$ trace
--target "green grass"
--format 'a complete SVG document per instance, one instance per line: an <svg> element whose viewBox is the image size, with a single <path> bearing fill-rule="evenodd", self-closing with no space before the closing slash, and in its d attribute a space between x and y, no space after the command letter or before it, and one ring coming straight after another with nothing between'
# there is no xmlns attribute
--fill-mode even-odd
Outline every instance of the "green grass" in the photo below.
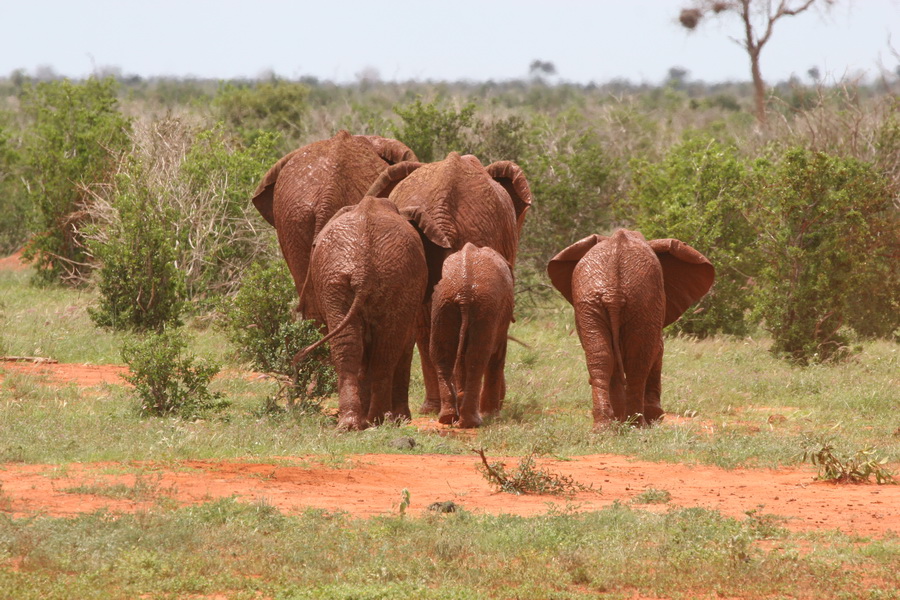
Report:
<svg viewBox="0 0 900 600"><path fill-rule="evenodd" d="M136 479L133 485L92 482L62 491L153 501L153 508L134 514L89 513L72 518L13 518L2 512L9 504L0 488L0 598L160 598L223 594L230 598L622 598L638 593L655 597L746 597L899 598L900 540L895 535L876 540L826 533L789 533L776 516L750 511L739 521L702 509L670 508L665 515L620 504L589 514L557 509L539 517L483 516L462 512L414 518L386 517L365 520L319 511L286 516L265 503L243 504L230 499L177 509L153 479L122 465ZM874 446L894 466L900 459L896 398L900 358L896 342L865 342L853 360L837 365L795 368L768 355L768 339L667 339L662 402L670 417L649 429L618 428L603 434L591 434L590 395L582 350L573 330L571 308L560 304L521 313L510 332L529 346L510 344L507 367L508 396L500 415L487 421L474 438L438 435L408 426L385 425L360 432L337 432L334 418L314 412L266 412L266 400L278 386L271 380L245 376L223 336L214 328L191 328L191 352L216 359L228 369L211 384L232 403L221 413L195 420L141 417L133 392L122 384L80 388L13 371L0 364L0 461L59 464L48 476L64 479L70 462L243 458L278 463L278 457L314 455L333 467L352 466L360 453L470 454L473 447L484 448L489 457L543 455L565 457L612 452L652 460L752 468L799 464L810 439L830 439L843 454ZM124 337L94 328L84 311L94 297L85 291L29 287L27 274L0 273L0 342L4 353L49 356L65 362L121 363L118 349ZM421 373L414 367L410 402L415 411L423 395ZM639 497L644 503L663 502L664 490L647 490ZM399 437L413 437L416 447L402 450L391 444Z"/></svg>
<svg viewBox="0 0 900 600"><path fill-rule="evenodd" d="M837 451L848 453L872 447L894 464L900 459L895 389L900 385L898 344L884 341L866 342L856 357L844 364L795 368L768 355L766 339L667 339L663 379L663 406L671 416L658 426L646 429L618 428L614 433L596 434L590 432L590 394L582 349L573 328L571 307L561 304L520 314L510 333L528 345L510 344L507 365L508 395L500 415L487 421L474 440L387 425L360 432L335 432L333 418L313 413L273 414L264 410L265 400L276 391L276 382L242 376L232 348L214 327L190 330L191 353L216 359L227 369L211 386L233 404L224 412L199 420L141 418L131 390L123 385L104 385L89 389L55 385L40 378L9 372L0 364L5 381L0 388L0 461L51 462L117 460L254 457L317 454L335 457L370 452L469 454L473 446L484 448L489 456L540 454L563 456L598 453L626 454L649 460L713 464L728 468L740 466L774 467L800 463L811 438L834 438ZM117 351L124 337L93 327L84 310L93 297L85 291L31 287L24 273L0 273L4 349L11 354L43 354L68 362L122 362ZM410 402L414 412L424 394L421 372L414 366ZM393 449L391 442L402 435L416 440L413 450ZM334 398L325 401L326 408L336 409Z"/></svg>
<svg viewBox="0 0 900 600"><path fill-rule="evenodd" d="M266 503L244 504L229 499L178 509L159 507L135 514L91 513L68 519L39 518L15 519L0 515L0 590L15 590L15 598L127 598L225 594L230 598L518 598L522 599L624 597L642 589L655 597L807 597L811 589L817 598L897 598L900 538L871 541L835 534L790 534L777 527L759 527L759 519L739 521L702 509L681 509L660 515L618 504L591 514L557 510L538 517L479 516L464 512L427 515L415 520L398 516L362 519L324 511L310 511L298 516L284 515Z"/></svg>

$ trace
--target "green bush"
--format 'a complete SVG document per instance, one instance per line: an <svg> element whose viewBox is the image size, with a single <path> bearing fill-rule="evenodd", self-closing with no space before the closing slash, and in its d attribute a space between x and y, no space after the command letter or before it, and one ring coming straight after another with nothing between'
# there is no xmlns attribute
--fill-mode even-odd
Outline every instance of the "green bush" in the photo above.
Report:
<svg viewBox="0 0 900 600"><path fill-rule="evenodd" d="M142 184L141 167L137 163L130 171L120 177L120 192L113 202L119 217L101 237L89 241L89 247L100 262L98 286L100 295L99 306L87 309L91 318L97 325L120 330L161 330L168 325L180 326L180 315L184 306L184 275L176 266L175 236L171 224L175 218L171 207L160 206L150 195L152 191Z"/></svg>
<svg viewBox="0 0 900 600"><path fill-rule="evenodd" d="M279 136L269 133L260 133L250 145L244 146L233 139L220 127L205 131L191 132L188 149L174 175L181 185L177 197L165 197L175 210L179 262L185 270L188 296L194 300L233 292L241 275L259 255L268 252L274 230L264 223L249 199L264 174L281 155L278 149Z"/></svg>
<svg viewBox="0 0 900 600"><path fill-rule="evenodd" d="M705 255L716 268L716 282L710 293L670 328L675 331L703 337L717 333L746 335L751 326L747 318L751 305L748 284L754 272L755 235L741 212L747 170L733 147L723 146L710 139L697 137L671 148L662 161L632 160L632 182L628 200L619 206L620 213L634 221L634 225L647 239L676 238L694 247Z"/></svg>
<svg viewBox="0 0 900 600"><path fill-rule="evenodd" d="M449 152L472 153L471 142L465 130L472 125L476 106L470 103L457 110L452 107L441 108L437 100L425 104L420 97L408 105L395 107L394 111L401 119L402 125L392 125L392 136L411 148L421 162L430 162L443 159Z"/></svg>
<svg viewBox="0 0 900 600"><path fill-rule="evenodd" d="M28 221L30 217L30 200L20 184L21 163L22 159L10 135L4 126L0 123L0 254L5 255L12 253L22 247L28 237Z"/></svg>
<svg viewBox="0 0 900 600"><path fill-rule="evenodd" d="M526 173L535 201L526 218L519 254L526 266L542 274L551 256L584 236L605 230L611 221L610 203L613 192L615 162L608 158L600 137L583 118L572 112L555 119L537 119L530 137L530 147L519 163Z"/></svg>
<svg viewBox="0 0 900 600"><path fill-rule="evenodd" d="M218 118L222 120L229 129L237 134L246 146L252 146L260 135L273 132L280 134L279 157L298 146L304 132L304 122L309 111L308 102L309 88L302 84L276 80L268 82L246 85L225 84L212 101Z"/></svg>
<svg viewBox="0 0 900 600"><path fill-rule="evenodd" d="M28 192L35 207L34 235L24 254L26 258L35 260L39 281L80 281L89 268L87 253L81 239L81 232L89 215L90 191L112 180L120 156L128 148L130 121L118 111L115 81L111 78L100 80L92 78L79 84L66 80L46 82L25 86L21 99L22 112L31 120L23 145L23 170Z"/></svg>
<svg viewBox="0 0 900 600"><path fill-rule="evenodd" d="M799 364L825 361L844 355L847 342L845 327L854 308L882 284L878 277L887 269L896 269L896 249L889 246L897 241L889 184L871 165L854 159L837 157L802 149L790 149L776 161L759 159L754 166L752 187L745 196L745 212L755 233L760 265L754 296L755 311L773 337L773 353ZM897 322L895 312L881 317Z"/></svg>
<svg viewBox="0 0 900 600"><path fill-rule="evenodd" d="M132 373L124 378L135 386L135 391L141 403L141 414L153 416L178 416L184 418L194 418L207 412L222 409L228 405L219 392L211 392L208 387L212 378L219 370L218 365L197 360L186 352L187 345L180 331L176 329L168 329L158 333L152 333L144 338L125 344L121 355Z"/></svg>
<svg viewBox="0 0 900 600"><path fill-rule="evenodd" d="M290 404L297 398L303 399L319 397L333 393L336 388L336 376L330 364L327 343L318 349L296 369L291 360L302 349L320 339L319 329L313 321L298 321L293 318L292 307L297 303L295 287L283 260L276 260L266 265L257 263L250 267L242 281L240 289L224 308L224 327L229 339L242 357L250 361L254 369L288 378L284 391Z"/></svg>

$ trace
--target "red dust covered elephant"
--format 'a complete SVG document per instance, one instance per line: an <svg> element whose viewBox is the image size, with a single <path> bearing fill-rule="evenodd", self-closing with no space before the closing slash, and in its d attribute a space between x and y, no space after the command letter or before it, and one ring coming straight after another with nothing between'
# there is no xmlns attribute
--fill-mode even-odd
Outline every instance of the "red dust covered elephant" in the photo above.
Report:
<svg viewBox="0 0 900 600"><path fill-rule="evenodd" d="M663 328L677 320L687 308L705 295L714 281L715 273L713 266L699 251L676 239L646 240L639 232L619 229L610 236L592 235L579 241L557 254L548 265L548 273L553 284L574 307L577 330L585 353L592 391L594 429L601 430L613 420L645 425L661 419L661 375L663 355Z"/></svg>

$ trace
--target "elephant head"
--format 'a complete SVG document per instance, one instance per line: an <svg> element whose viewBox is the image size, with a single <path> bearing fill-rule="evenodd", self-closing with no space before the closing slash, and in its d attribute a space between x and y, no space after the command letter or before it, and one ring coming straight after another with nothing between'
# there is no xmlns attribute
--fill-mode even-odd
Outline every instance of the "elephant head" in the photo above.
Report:
<svg viewBox="0 0 900 600"><path fill-rule="evenodd" d="M343 207L357 204L363 197L367 189L390 164L416 159L411 150L396 140L374 136L354 136L342 130L330 139L318 141L293 151L276 162L263 177L252 198L253 203L264 219L275 227L281 249L299 293L306 278L313 239L337 211ZM306 317L315 317L315 310L311 306Z"/></svg>

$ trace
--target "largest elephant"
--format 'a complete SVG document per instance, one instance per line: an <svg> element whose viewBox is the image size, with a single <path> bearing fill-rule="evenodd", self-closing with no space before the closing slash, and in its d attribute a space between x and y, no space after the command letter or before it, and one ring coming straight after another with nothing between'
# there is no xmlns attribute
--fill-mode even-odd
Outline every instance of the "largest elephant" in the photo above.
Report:
<svg viewBox="0 0 900 600"><path fill-rule="evenodd" d="M275 227L280 247L293 279L299 296L307 276L313 240L337 211L346 206L358 204L369 187L388 166L404 161L415 160L415 155L408 147L396 140L375 136L360 136L341 130L331 138L314 142L291 152L280 159L266 173L253 195L253 204L265 219ZM321 319L313 302L297 308L303 317Z"/></svg>
<svg viewBox="0 0 900 600"><path fill-rule="evenodd" d="M663 327L677 320L689 306L704 296L712 285L715 275L714 267L699 251L676 239L656 239L648 242L639 232L620 229L608 237L594 234L578 241L555 256L548 265L548 273L552 283L574 307L577 330L585 352L592 391L594 428L600 431L612 421L633 421L639 425L649 424L662 417L661 398L661 374L663 355Z"/></svg>
<svg viewBox="0 0 900 600"><path fill-rule="evenodd" d="M368 195L388 197L402 210L427 212L432 228L424 230L425 253L429 271L428 296L417 333L417 340L427 395L419 412L438 413L440 409L440 395L436 371L430 356L430 293L440 279L444 260L451 254L462 249L466 243L494 249L513 267L515 262L521 230L528 210L532 204L532 196L528 182L522 169L512 161L498 161L485 167L475 156L451 152L444 160L424 165L416 162L401 162L386 169L369 189Z"/></svg>

